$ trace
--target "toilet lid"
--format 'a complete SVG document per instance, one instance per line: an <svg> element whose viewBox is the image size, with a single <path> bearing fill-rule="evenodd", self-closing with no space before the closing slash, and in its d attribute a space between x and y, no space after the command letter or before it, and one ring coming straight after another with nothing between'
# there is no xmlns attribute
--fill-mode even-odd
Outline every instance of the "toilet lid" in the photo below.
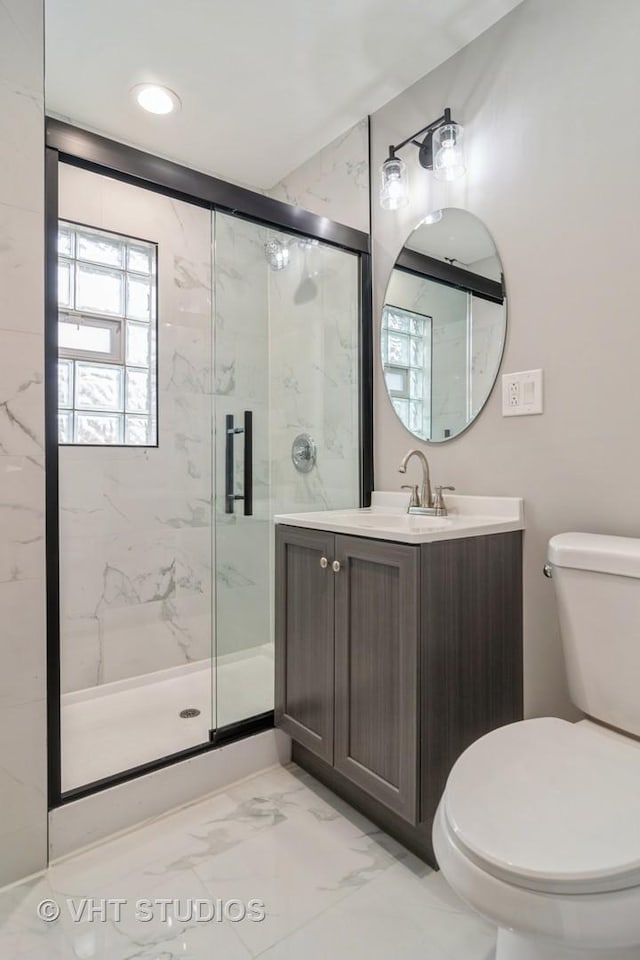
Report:
<svg viewBox="0 0 640 960"><path fill-rule="evenodd" d="M443 800L443 810L449 830L466 855L491 874L512 884L550 893L589 893L610 891L640 885L640 744L584 723L573 724L553 717L519 722L499 729L478 740L460 756L449 776Z"/></svg>

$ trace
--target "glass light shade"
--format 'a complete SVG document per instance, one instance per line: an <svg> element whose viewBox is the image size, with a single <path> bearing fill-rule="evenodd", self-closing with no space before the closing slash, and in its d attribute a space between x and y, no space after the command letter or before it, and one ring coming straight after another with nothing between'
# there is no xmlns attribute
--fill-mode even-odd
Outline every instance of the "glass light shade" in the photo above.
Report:
<svg viewBox="0 0 640 960"><path fill-rule="evenodd" d="M381 168L380 203L383 209L390 210L396 210L407 205L409 201L407 169L404 161L397 157L386 159Z"/></svg>
<svg viewBox="0 0 640 960"><path fill-rule="evenodd" d="M451 181L462 177L466 171L463 143L463 127L456 123L448 123L440 126L433 132L433 171L436 179L444 181Z"/></svg>

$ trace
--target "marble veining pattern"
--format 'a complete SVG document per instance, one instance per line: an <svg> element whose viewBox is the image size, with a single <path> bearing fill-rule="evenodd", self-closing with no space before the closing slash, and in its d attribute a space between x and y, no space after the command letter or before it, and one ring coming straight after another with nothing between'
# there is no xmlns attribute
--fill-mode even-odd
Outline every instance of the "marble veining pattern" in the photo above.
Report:
<svg viewBox="0 0 640 960"><path fill-rule="evenodd" d="M0 886L42 868L46 860L47 809L46 802L45 618L44 547L44 276L44 181L43 0L0 0L0 531L0 614L3 655L0 695Z"/></svg>
<svg viewBox="0 0 640 960"><path fill-rule="evenodd" d="M214 375L216 437L216 463L222 466L225 462L224 431L226 415L233 414L236 426L242 425L245 409L253 412L253 516L245 519L240 501L232 515L225 513L224 469L218 468L216 475L216 497L215 530L217 563L215 576L217 636L217 655L222 656L271 643L271 562L269 552L269 531L271 519L268 410L269 412L270 366L268 266L264 252L267 230L259 225L217 212L215 219L214 285L215 289L215 352ZM230 692L219 683L218 718L224 724L235 712ZM235 469L234 490L243 490L243 465L242 436L235 440Z"/></svg>
<svg viewBox="0 0 640 960"><path fill-rule="evenodd" d="M212 439L211 222L208 211L79 169L62 166L60 178L60 207L62 217L158 242L159 311L158 316L158 448L103 448L62 447L60 451L61 625L63 693L207 659L211 652L212 618Z"/></svg>
<svg viewBox="0 0 640 960"><path fill-rule="evenodd" d="M273 512L277 514L288 504L287 512L322 508L333 509L358 505L358 307L357 258L351 254L320 245L305 251L293 245L288 269L270 274L271 346L271 458L274 497ZM299 432L309 432L317 443L318 456L316 465L309 474L297 473L291 462L291 444Z"/></svg>
<svg viewBox="0 0 640 960"><path fill-rule="evenodd" d="M61 449L61 491L63 692L83 689L208 658L211 650L213 591L215 587L216 653L221 656L271 642L271 516L283 510L354 505L357 500L357 258L322 245L306 250L294 242L290 268L278 275L270 271L263 248L269 232L258 225L220 213L214 218L215 256L211 274L211 224L205 212L78 169L61 169L61 203L65 217L158 240L160 289L159 344L159 447L155 449ZM224 417L231 412L239 423L246 408L254 415L254 514L246 520L239 505L233 515L224 513L224 471L218 469L215 484L215 526L211 443L215 434L215 462L224 463ZM291 440L303 429L314 434L320 453L317 467L306 477L294 471L290 456ZM236 486L242 488L241 440L237 440ZM211 346L211 295L214 299L215 357ZM213 576L213 535L218 562Z"/></svg>
<svg viewBox="0 0 640 960"><path fill-rule="evenodd" d="M267 192L270 196L365 232L369 232L369 173L368 150L368 121L364 118L292 172Z"/></svg>
<svg viewBox="0 0 640 960"><path fill-rule="evenodd" d="M273 768L127 834L53 865L45 876L0 893L0 954L16 960L64 960L74 957L108 960L210 960L213 956L233 960L296 960L300 958L348 960L356 956L404 960L490 960L496 945L492 927L468 911L447 886L443 879L366 819L295 766ZM178 900L263 899L266 915L263 922L198 922L188 919L163 923L159 915L146 924L135 919L135 901L141 898ZM121 922L72 922L65 903L66 897L126 897ZM49 896L64 908L59 921L47 924L36 917L36 905Z"/></svg>

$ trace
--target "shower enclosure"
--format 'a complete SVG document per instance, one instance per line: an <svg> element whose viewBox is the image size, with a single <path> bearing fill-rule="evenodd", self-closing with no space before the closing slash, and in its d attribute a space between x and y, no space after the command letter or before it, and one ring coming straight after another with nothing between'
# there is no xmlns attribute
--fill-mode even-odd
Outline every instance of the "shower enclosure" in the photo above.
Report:
<svg viewBox="0 0 640 960"><path fill-rule="evenodd" d="M50 470L55 468L55 525L49 532L56 545L58 590L50 607L50 666L57 655L59 698L49 711L58 781L53 804L217 744L273 722L273 518L276 513L358 505L366 485L361 458L363 251L323 241L317 233L276 229L263 217L254 219L163 189L62 155L55 171L57 246L56 336L49 336L48 400L57 395L57 420L48 415Z"/></svg>

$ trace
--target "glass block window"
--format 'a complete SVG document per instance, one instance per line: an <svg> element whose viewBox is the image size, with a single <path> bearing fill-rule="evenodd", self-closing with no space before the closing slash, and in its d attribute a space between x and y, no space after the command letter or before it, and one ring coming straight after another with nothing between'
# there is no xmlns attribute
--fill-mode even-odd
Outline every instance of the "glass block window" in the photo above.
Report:
<svg viewBox="0 0 640 960"><path fill-rule="evenodd" d="M58 330L59 359L58 368L59 443L63 444L153 446L157 441L156 406L157 384L156 351L157 331L156 298L157 248L155 244L67 222L59 221L58 264L59 309Z"/></svg>
<svg viewBox="0 0 640 960"><path fill-rule="evenodd" d="M428 440L431 433L431 358L432 318L424 315L390 305L385 305L382 318L382 358L386 383L394 407L403 423L414 433Z"/></svg>

